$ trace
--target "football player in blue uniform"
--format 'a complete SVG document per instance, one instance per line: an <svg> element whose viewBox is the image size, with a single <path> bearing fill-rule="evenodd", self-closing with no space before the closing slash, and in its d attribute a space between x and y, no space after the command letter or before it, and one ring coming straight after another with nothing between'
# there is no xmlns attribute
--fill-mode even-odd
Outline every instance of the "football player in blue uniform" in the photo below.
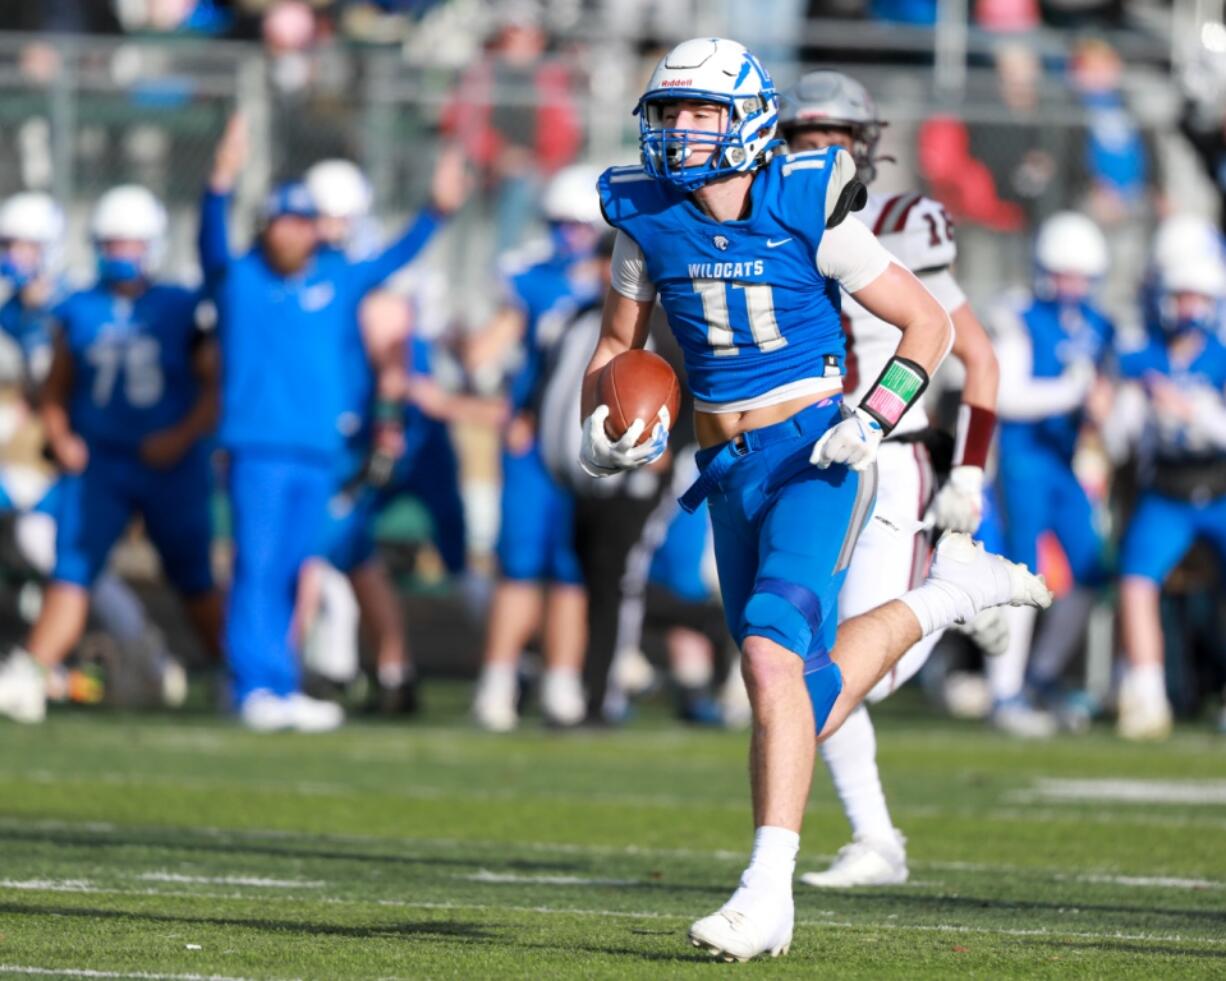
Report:
<svg viewBox="0 0 1226 981"><path fill-rule="evenodd" d="M1119 691L1119 732L1128 739L1158 739L1169 734L1172 716L1165 689L1163 635L1158 600L1165 580L1198 538L1212 546L1226 571L1226 347L1219 339L1221 301L1226 298L1226 269L1218 255L1209 252L1161 269L1157 322L1151 323L1143 343L1128 351L1121 343L1119 366L1123 389L1120 394L1120 415L1131 416L1122 406L1129 395L1143 396L1146 404L1140 436L1141 493L1124 535L1120 556L1122 637L1128 664Z"/></svg>
<svg viewBox="0 0 1226 981"><path fill-rule="evenodd" d="M1090 219L1069 211L1045 220L1035 239L1035 282L1033 293L1018 296L996 310L991 318L1001 371L998 411L1001 420L998 486L1009 558L1035 568L1038 539L1044 531L1054 533L1067 557L1076 586L1052 608L1031 651L1035 612L1023 608L1007 611L1011 635L1005 653L986 662L994 701L993 722L999 727L1021 737L1045 737L1055 733L1056 718L1031 706L1025 687L1029 661L1031 686L1049 689L1059 677L1083 634L1097 588L1106 582L1102 540L1095 527L1093 506L1073 470L1073 458L1082 428L1096 413L1100 371L1112 349L1114 326L1092 301L1093 290L1108 269L1108 251L1104 236Z"/></svg>
<svg viewBox="0 0 1226 981"><path fill-rule="evenodd" d="M539 630L546 666L541 685L541 709L548 723L565 726L581 722L587 709L580 677L585 646L585 595L581 566L573 544L574 495L549 474L535 437L535 421L530 405L538 385L545 356L575 313L598 297L600 284L594 252L600 236L600 209L594 186L599 172L580 164L560 170L545 190L543 209L551 239L513 254L504 261L505 300L486 329L475 338L467 360L473 369L502 359L506 349L515 344L523 355L509 385L511 419L503 433L501 506L497 553L501 578L493 595L482 670L473 699L473 716L478 725L490 731L507 731L517 726L517 667L523 648Z"/></svg>
<svg viewBox="0 0 1226 981"><path fill-rule="evenodd" d="M72 294L55 307L55 350L43 397L42 416L50 450L65 473L51 586L24 650L13 653L5 670L5 681L31 678L59 664L81 637L89 609L89 590L105 564L109 552L137 512L142 515L147 533L159 552L166 575L182 595L189 615L209 649L218 653L222 606L210 572L211 522L209 504L211 485L208 452L202 441L216 423L218 408L217 354L214 344L199 328L199 292L152 279L166 220L161 204L143 187L128 185L112 189L97 202L90 229L98 254L98 281L93 287ZM22 711L27 721L37 721L45 711L40 677L37 694L31 686Z"/></svg>
<svg viewBox="0 0 1226 981"><path fill-rule="evenodd" d="M64 296L65 288L59 277L63 249L64 215L55 200L40 192L21 192L0 205L0 277L10 284L13 292L0 310L0 329L16 343L22 355L22 388L28 411L39 411L42 387L50 367L53 348L53 310ZM153 682L166 705L178 704L186 694L186 677L181 665L170 655L160 631L150 623L140 600L120 576L103 569L91 590L91 607L106 631L122 645L124 679ZM20 492L23 482L3 474L5 507L18 507L13 536L24 557L43 575L49 575L54 565L56 523L61 506L68 500L59 481L27 488L40 494L36 499ZM94 699L102 693L97 683L80 688L55 671L48 679L51 697L72 692ZM110 676L108 682L121 680Z"/></svg>
<svg viewBox="0 0 1226 981"><path fill-rule="evenodd" d="M755 838L750 863L729 903L690 928L691 942L729 960L787 953L793 926L792 877L818 740L832 733L906 649L934 630L1003 602L1045 603L1050 595L1024 568L986 554L965 535L950 535L938 546L930 579L901 598L837 625L837 597L856 539L874 501L874 457L878 444L919 397L950 346L953 327L939 303L860 223L844 219L865 199L851 154L839 149L776 156L778 103L773 85L758 60L735 41L704 37L681 43L658 64L638 105L643 166L609 169L599 183L606 219L619 230L601 336L585 376L581 459L590 474L605 475L646 464L665 452L671 419L637 420L614 440L604 427L610 409L597 403L597 374L614 356L645 344L647 322L658 294L681 348L696 406L700 476L681 501L689 509L708 498L725 615L739 647L755 720L750 752ZM838 309L840 286L871 312L902 331L897 350L855 411L842 408L843 332Z"/></svg>
<svg viewBox="0 0 1226 981"><path fill-rule="evenodd" d="M200 249L206 283L217 304L222 358L221 444L229 451L229 487L234 520L235 562L227 625L227 652L234 681L234 696L244 723L255 729L323 730L342 724L340 707L303 696L291 625L300 569L321 547L328 501L335 488L335 463L345 451L345 427L351 420L353 363L365 356L357 311L363 298L422 251L445 215L461 204L467 185L462 160L454 153L444 153L435 171L432 203L385 248L365 261L352 261L336 249L321 249L315 203L303 183L283 185L272 192L265 205L263 229L256 246L238 257L229 253L226 216L228 198L246 161L246 124L236 115L219 144L203 205Z"/></svg>

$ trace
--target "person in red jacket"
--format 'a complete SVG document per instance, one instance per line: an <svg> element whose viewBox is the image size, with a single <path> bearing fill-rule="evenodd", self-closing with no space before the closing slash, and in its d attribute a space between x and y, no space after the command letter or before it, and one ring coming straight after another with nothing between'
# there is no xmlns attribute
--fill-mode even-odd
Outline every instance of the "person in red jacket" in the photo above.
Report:
<svg viewBox="0 0 1226 981"><path fill-rule="evenodd" d="M479 168L494 208L496 255L518 245L523 230L530 219L539 185L556 171L574 160L582 140L579 116L571 96L572 78L567 66L545 58L549 40L538 13L531 5L508 4L487 46L487 57L475 63L464 75L442 115L442 131L461 145L467 159Z"/></svg>

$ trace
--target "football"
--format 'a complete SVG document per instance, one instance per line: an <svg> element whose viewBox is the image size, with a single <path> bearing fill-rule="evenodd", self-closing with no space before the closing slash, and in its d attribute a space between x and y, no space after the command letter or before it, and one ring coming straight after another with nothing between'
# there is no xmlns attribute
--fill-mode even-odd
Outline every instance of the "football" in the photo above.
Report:
<svg viewBox="0 0 1226 981"><path fill-rule="evenodd" d="M645 350L631 350L615 357L602 369L597 381L598 403L609 406L609 414L605 422L606 434L613 440L619 439L636 419L643 419L646 425L638 443L648 440L662 407L667 408L670 427L676 422L680 408L680 385L674 370L664 358Z"/></svg>

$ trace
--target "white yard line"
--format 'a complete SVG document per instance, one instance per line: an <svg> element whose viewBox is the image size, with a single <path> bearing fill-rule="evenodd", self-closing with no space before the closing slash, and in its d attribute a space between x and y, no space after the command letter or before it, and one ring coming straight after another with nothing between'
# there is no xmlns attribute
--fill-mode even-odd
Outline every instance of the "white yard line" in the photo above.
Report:
<svg viewBox="0 0 1226 981"><path fill-rule="evenodd" d="M569 886L625 886L647 884L645 880L604 878L564 875L528 875L513 873L504 873L482 868L475 873L466 875L457 875L452 878L464 881L498 884L527 884Z"/></svg>
<svg viewBox="0 0 1226 981"><path fill-rule="evenodd" d="M325 886L326 882L318 880L277 879L254 876L236 875L212 876L197 876L159 871L140 873L136 878L147 881L192 884L209 884L246 886L287 889L298 888L319 888Z"/></svg>
<svg viewBox="0 0 1226 981"><path fill-rule="evenodd" d="M1226 805L1226 780L1159 780L1115 778L1091 779L1039 778L1030 788L1011 792L1009 798L1018 802L1045 801L1099 802L1177 805Z"/></svg>
<svg viewBox="0 0 1226 981"><path fill-rule="evenodd" d="M250 981L250 979L223 975L188 973L153 973L140 971L122 972L83 968L49 968L33 966L0 964L0 974L105 979L138 979L138 981Z"/></svg>

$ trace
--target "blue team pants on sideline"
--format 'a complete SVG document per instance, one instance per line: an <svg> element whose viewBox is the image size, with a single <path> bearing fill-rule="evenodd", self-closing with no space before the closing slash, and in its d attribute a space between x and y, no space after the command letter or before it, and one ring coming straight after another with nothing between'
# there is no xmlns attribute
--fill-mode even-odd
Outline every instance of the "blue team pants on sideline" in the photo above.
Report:
<svg viewBox="0 0 1226 981"><path fill-rule="evenodd" d="M1198 537L1207 541L1216 551L1226 569L1226 496L1199 503L1172 499L1152 490L1144 492L1132 516L1123 539L1120 562L1122 575L1144 577L1161 586L1174 568L1192 547Z"/></svg>
<svg viewBox="0 0 1226 981"><path fill-rule="evenodd" d="M1054 454L1016 453L1011 457L1001 456L1001 467L997 484L1002 507L1006 554L1010 560L1023 563L1033 571L1037 569L1037 545L1039 537L1045 530L1054 533L1067 557L1072 575L1078 585L1094 587L1103 584L1107 577L1102 555L1102 543L1095 526L1092 506L1086 493L1067 462L1061 460Z"/></svg>
<svg viewBox="0 0 1226 981"><path fill-rule="evenodd" d="M300 663L290 633L301 565L318 550L329 498L335 483L333 468L322 458L257 451L237 451L231 456L229 482L235 554L226 630L227 647L236 704L258 688L282 695L293 693L300 687Z"/></svg>

